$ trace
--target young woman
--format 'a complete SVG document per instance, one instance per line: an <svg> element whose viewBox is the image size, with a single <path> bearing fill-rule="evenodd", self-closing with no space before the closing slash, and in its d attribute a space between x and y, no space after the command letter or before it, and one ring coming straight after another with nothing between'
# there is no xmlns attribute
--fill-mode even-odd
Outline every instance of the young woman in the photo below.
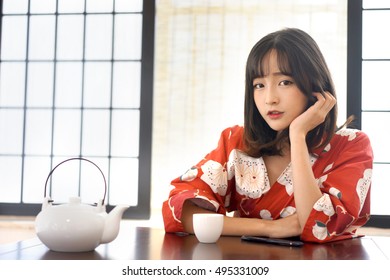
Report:
<svg viewBox="0 0 390 280"><path fill-rule="evenodd" d="M193 232L192 214L202 212L235 213L225 217L223 235L254 235L280 238L298 236L304 241L325 242L354 237L357 228L368 222L370 210L370 192L373 156L369 139L363 132L347 128L336 129L337 110L335 90L327 65L315 41L306 33L298 29L284 29L265 36L252 49L248 57L246 71L245 106L244 127L234 126L223 131L218 146L196 165L180 177L172 181L173 188L162 210L166 232Z"/></svg>

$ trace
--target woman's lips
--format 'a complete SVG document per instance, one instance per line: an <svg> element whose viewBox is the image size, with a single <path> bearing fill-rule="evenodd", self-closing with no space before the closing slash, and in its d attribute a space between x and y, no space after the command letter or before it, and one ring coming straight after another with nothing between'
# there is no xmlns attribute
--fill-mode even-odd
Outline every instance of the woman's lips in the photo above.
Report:
<svg viewBox="0 0 390 280"><path fill-rule="evenodd" d="M284 112L276 111L269 111L267 114L269 118L273 119L277 119L281 117L282 117L283 113Z"/></svg>

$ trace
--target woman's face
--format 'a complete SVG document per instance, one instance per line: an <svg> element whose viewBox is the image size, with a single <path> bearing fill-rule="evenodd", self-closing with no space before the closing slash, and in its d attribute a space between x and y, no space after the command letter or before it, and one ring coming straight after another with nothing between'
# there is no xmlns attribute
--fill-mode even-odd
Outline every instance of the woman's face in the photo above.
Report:
<svg viewBox="0 0 390 280"><path fill-rule="evenodd" d="M277 55L276 51L273 50L264 58L263 65L265 76L263 77L258 77L253 80L254 101L258 110L263 118L272 129L279 132L287 128L295 118L304 112L307 107L308 101L306 96L300 91L292 77L282 73L281 72L278 66Z"/></svg>

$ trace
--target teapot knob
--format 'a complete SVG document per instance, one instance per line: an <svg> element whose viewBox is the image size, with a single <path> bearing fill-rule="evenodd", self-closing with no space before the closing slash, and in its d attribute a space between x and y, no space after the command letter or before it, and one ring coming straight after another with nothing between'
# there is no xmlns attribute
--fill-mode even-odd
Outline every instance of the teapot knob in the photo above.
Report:
<svg viewBox="0 0 390 280"><path fill-rule="evenodd" d="M69 200L69 204L81 204L81 198L79 197L70 197Z"/></svg>

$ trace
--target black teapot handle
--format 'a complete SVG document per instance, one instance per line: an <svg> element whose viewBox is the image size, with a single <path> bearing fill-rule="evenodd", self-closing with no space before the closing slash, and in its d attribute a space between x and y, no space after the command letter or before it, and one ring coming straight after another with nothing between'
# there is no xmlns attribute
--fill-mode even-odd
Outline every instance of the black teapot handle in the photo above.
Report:
<svg viewBox="0 0 390 280"><path fill-rule="evenodd" d="M95 163L87 159L80 157L76 157L74 158L70 158L63 161L56 165L49 173L45 183L44 193L44 197L46 197L47 187L48 182L55 169L57 168L64 163L65 163L72 160L77 160L86 161L94 165L100 172L103 178L105 187L104 194L102 201L102 205L104 205L105 197L106 199L107 188L107 184L106 179L103 172L102 171Z"/></svg>

